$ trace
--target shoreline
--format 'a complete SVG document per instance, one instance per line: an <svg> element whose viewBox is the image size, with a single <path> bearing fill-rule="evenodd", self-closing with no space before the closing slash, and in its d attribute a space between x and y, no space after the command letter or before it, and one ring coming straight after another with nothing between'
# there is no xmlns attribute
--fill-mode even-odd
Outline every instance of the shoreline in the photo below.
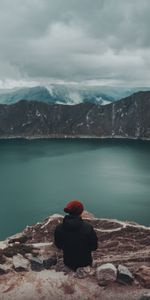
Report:
<svg viewBox="0 0 150 300"><path fill-rule="evenodd" d="M42 135L44 136L6 136L0 137L0 140L13 140L17 139L28 140L49 140L47 139L53 140L51 139L55 140L62 139L62 140L73 139L83 140L87 139L88 140L92 139L99 140L107 140L105 139L112 140L123 140L146 141L150 142L150 136L149 138L143 137L125 136L90 136L84 135L80 136L76 135L77 136L69 135L47 135L49 136Z"/></svg>

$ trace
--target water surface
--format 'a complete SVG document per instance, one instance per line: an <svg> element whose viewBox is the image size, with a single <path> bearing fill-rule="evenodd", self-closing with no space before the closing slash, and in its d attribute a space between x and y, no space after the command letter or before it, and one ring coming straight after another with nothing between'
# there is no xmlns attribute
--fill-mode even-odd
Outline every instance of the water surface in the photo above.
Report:
<svg viewBox="0 0 150 300"><path fill-rule="evenodd" d="M35 140L31 141L23 140L0 140L0 240L23 229L27 224L30 225L54 213L63 213L63 208L67 202L73 199L79 199L85 204L85 208L93 213L98 217L111 218L115 218L123 220L132 220L150 226L150 142L112 140L68 140Z"/></svg>

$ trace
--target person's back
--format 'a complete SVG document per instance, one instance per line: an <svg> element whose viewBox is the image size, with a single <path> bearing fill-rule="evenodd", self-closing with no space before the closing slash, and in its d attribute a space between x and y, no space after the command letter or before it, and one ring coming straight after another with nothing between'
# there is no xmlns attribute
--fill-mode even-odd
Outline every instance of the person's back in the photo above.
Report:
<svg viewBox="0 0 150 300"><path fill-rule="evenodd" d="M54 235L55 240L55 244L58 248L63 250L64 258L64 263L69 267L75 271L78 267L83 267L92 264L92 258L91 251L97 250L97 237L95 232L91 224L87 222L83 221L84 220L80 216L83 210L83 204L78 201L71 201L64 210L66 212L70 214L64 217L63 222L56 227Z"/></svg>

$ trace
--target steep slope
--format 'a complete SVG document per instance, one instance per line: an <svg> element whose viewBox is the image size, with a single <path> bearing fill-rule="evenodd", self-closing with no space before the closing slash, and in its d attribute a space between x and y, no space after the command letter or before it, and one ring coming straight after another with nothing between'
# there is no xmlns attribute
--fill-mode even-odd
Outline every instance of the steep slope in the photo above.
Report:
<svg viewBox="0 0 150 300"><path fill-rule="evenodd" d="M87 103L83 103L71 106L66 105L52 104L23 100L13 105L0 105L0 137L30 137L28 138L42 137L110 137L133 138L150 139L150 92L138 92L129 97L105 106Z"/></svg>

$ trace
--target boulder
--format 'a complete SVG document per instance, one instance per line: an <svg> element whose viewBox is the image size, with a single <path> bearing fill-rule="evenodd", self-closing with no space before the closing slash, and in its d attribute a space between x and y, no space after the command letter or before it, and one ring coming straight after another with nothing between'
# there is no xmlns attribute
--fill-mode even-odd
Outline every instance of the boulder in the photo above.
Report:
<svg viewBox="0 0 150 300"><path fill-rule="evenodd" d="M29 253L25 255L26 258L30 260L31 264L31 269L34 271L40 271L44 269L45 267L45 269L49 269L52 267L50 266L56 265L57 261L56 257L49 257L45 259L41 256L36 256L36 257L33 255Z"/></svg>
<svg viewBox="0 0 150 300"><path fill-rule="evenodd" d="M30 261L31 263L31 267L32 271L38 271L36 272L43 270L44 269L43 260L42 259L37 257L33 257Z"/></svg>
<svg viewBox="0 0 150 300"><path fill-rule="evenodd" d="M35 258L36 257L38 256L40 252L39 253L39 249L33 249L32 254Z"/></svg>
<svg viewBox="0 0 150 300"><path fill-rule="evenodd" d="M145 293L141 296L139 300L150 300L150 291L149 293Z"/></svg>
<svg viewBox="0 0 150 300"><path fill-rule="evenodd" d="M5 261L6 260L4 256L3 257L3 252L0 248L0 264L3 264Z"/></svg>
<svg viewBox="0 0 150 300"><path fill-rule="evenodd" d="M107 263L97 267L96 271L96 275L99 285L100 285L104 286L109 284L115 282L117 278L117 271L116 267L112 264L111 263Z"/></svg>
<svg viewBox="0 0 150 300"><path fill-rule="evenodd" d="M50 257L50 258L43 260L43 265L45 269L49 269L51 266L56 265L57 261L56 257Z"/></svg>
<svg viewBox="0 0 150 300"><path fill-rule="evenodd" d="M26 253L24 256L26 259L30 260L35 256L31 253Z"/></svg>
<svg viewBox="0 0 150 300"><path fill-rule="evenodd" d="M141 284L142 286L146 288L150 288L150 267L148 266L142 265L144 266L141 266L135 274L138 280Z"/></svg>
<svg viewBox="0 0 150 300"><path fill-rule="evenodd" d="M133 282L134 278L132 274L127 267L120 264L118 267L117 277L117 281L123 284L131 284Z"/></svg>
<svg viewBox="0 0 150 300"><path fill-rule="evenodd" d="M31 245L27 245L18 243L19 244L14 244L10 245L3 250L3 254L7 257L12 257L18 254L25 255L25 253L31 253L33 248Z"/></svg>
<svg viewBox="0 0 150 300"><path fill-rule="evenodd" d="M30 266L30 263L28 259L24 258L21 254L16 254L18 255L13 256L13 266L16 271L28 271Z"/></svg>
<svg viewBox="0 0 150 300"><path fill-rule="evenodd" d="M8 244L9 244L18 243L16 242L21 243L26 243L30 238L31 240L31 236L25 235L24 234L22 235L17 234L19 235L13 238L11 238L8 240Z"/></svg>
<svg viewBox="0 0 150 300"><path fill-rule="evenodd" d="M12 268L8 265L2 264L0 264L0 275L2 275L8 273L11 269Z"/></svg>

